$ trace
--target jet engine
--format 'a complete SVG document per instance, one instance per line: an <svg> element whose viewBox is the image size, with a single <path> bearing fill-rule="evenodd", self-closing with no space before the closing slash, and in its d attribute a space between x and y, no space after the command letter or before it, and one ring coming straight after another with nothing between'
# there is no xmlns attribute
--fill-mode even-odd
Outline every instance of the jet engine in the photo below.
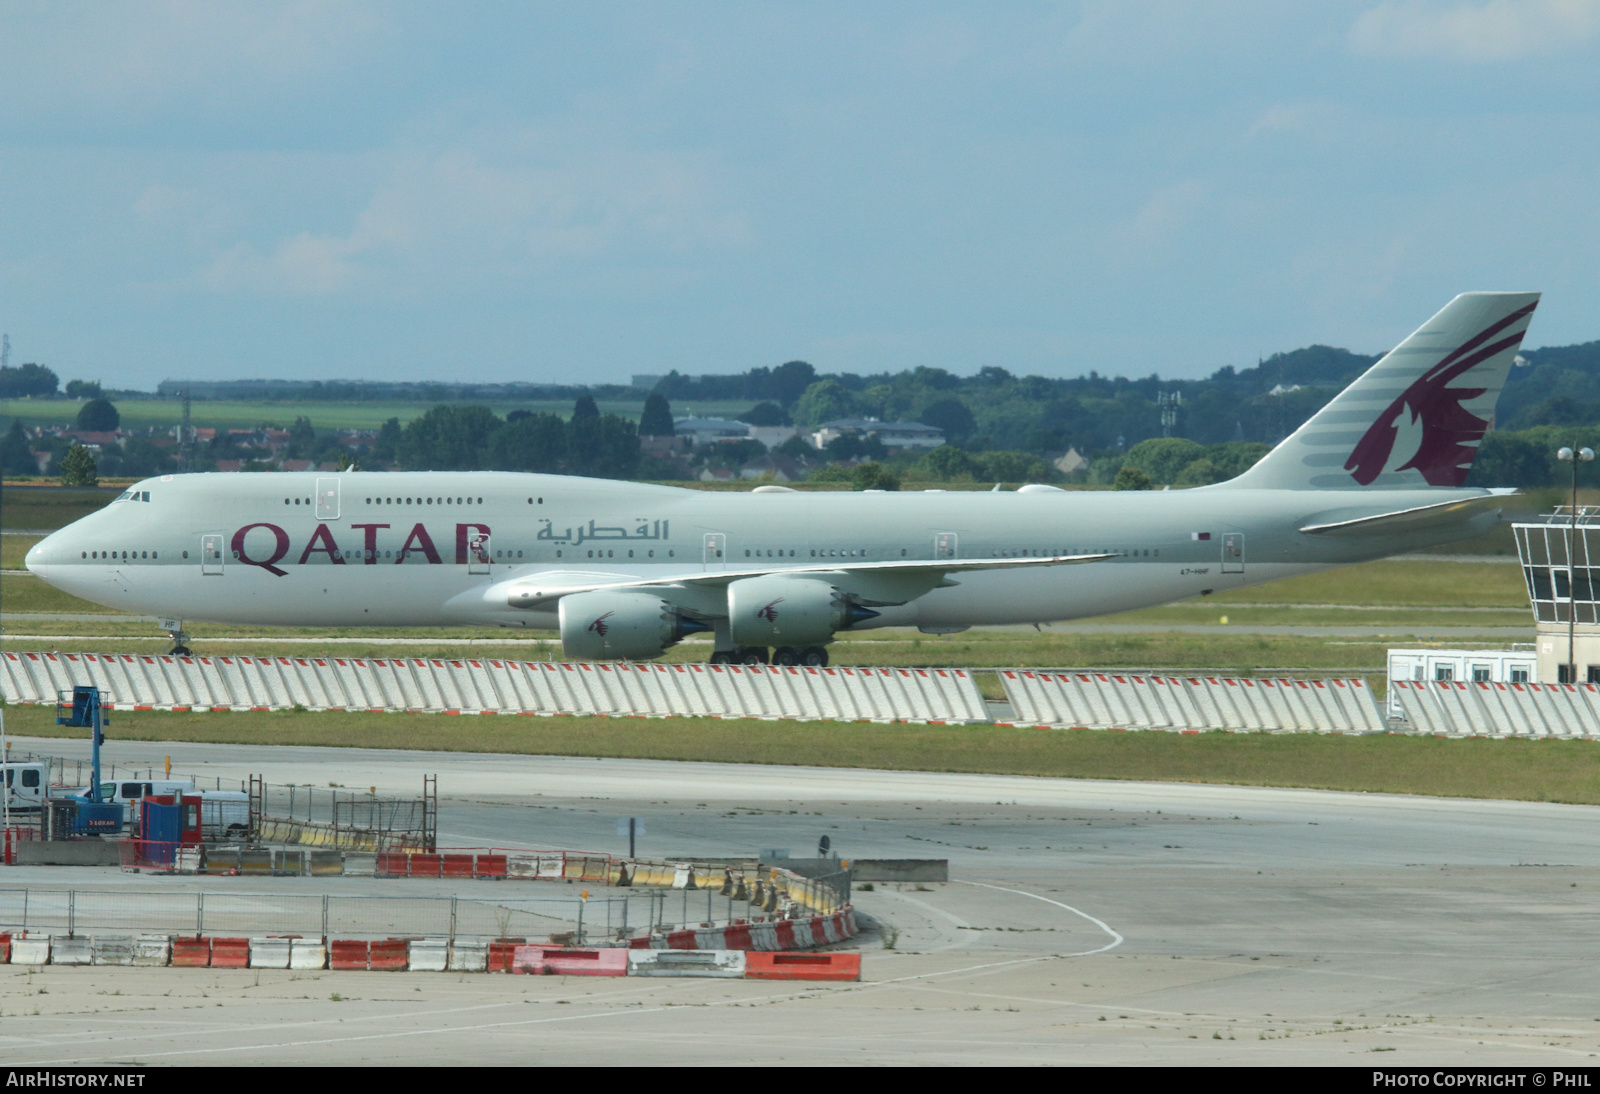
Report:
<svg viewBox="0 0 1600 1094"><path fill-rule="evenodd" d="M681 614L666 600L646 592L597 590L563 597L558 606L560 632L564 650L568 657L581 660L610 659L642 660L657 657L688 634L710 629L710 625Z"/></svg>
<svg viewBox="0 0 1600 1094"><path fill-rule="evenodd" d="M728 608L733 642L741 646L800 646L821 645L831 641L833 634L879 614L852 602L826 580L773 574L733 581L728 587Z"/></svg>

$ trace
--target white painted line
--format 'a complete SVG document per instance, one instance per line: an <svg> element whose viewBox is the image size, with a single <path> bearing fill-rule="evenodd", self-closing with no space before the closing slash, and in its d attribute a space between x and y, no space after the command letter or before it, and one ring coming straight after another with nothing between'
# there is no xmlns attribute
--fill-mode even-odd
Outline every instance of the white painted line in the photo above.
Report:
<svg viewBox="0 0 1600 1094"><path fill-rule="evenodd" d="M1068 911L1094 924L1110 936L1113 941L1097 949L1059 955L1068 957L1087 956L1104 952L1122 944L1126 939L1102 920L1066 904L1037 894L986 883L956 879L951 879L956 883L986 888L1031 898L1050 904Z"/></svg>

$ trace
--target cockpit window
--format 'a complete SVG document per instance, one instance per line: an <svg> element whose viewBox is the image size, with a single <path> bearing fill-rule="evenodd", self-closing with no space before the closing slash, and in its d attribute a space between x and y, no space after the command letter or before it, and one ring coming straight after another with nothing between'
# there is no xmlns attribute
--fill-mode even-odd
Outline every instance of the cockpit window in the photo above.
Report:
<svg viewBox="0 0 1600 1094"><path fill-rule="evenodd" d="M126 490L115 499L117 501L127 500L135 493L131 490Z"/></svg>

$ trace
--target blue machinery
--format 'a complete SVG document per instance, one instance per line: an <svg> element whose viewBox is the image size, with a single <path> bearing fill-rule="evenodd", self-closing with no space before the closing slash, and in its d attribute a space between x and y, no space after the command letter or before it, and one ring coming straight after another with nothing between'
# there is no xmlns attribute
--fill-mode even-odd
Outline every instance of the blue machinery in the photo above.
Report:
<svg viewBox="0 0 1600 1094"><path fill-rule="evenodd" d="M77 686L73 689L70 707L64 701L58 701L56 723L64 726L92 728L92 780L86 800L78 804L75 817L70 823L70 829L75 836L118 833L122 826L122 805L115 803L103 803L101 796L100 769L100 748L104 738L103 710L98 688L91 686Z"/></svg>
<svg viewBox="0 0 1600 1094"><path fill-rule="evenodd" d="M93 731L92 738L92 780L88 796L91 803L100 804L100 749L103 739L103 714L98 688L91 686L74 686L70 708L63 702L58 701L56 724L72 727L91 727Z"/></svg>

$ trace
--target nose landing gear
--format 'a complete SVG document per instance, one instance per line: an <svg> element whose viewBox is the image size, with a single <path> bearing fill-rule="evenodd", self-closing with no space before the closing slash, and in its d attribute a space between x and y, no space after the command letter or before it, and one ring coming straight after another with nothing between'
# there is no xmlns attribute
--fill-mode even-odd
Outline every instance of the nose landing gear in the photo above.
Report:
<svg viewBox="0 0 1600 1094"><path fill-rule="evenodd" d="M190 637L183 629L181 621L171 620L161 620L161 628L166 630L173 644L166 654L170 656L192 656L192 650L186 645Z"/></svg>

